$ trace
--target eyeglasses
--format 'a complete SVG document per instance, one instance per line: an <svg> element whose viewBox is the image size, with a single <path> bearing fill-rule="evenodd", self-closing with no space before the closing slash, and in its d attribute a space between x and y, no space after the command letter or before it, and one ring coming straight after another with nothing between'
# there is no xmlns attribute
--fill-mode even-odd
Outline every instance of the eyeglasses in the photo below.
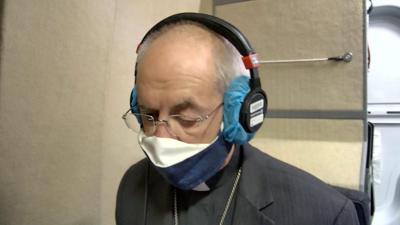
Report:
<svg viewBox="0 0 400 225"><path fill-rule="evenodd" d="M205 115L200 116L189 116L180 114L170 115L165 119L159 119L149 114L133 113L130 108L126 113L123 114L122 118L125 122L128 128L136 132L140 132L142 129L146 135L150 136L154 134L157 129L159 125L164 123L170 132L174 135L178 135L184 133L194 134L199 130L200 124L210 118L211 115L217 111L217 109L223 105L222 103L209 113Z"/></svg>

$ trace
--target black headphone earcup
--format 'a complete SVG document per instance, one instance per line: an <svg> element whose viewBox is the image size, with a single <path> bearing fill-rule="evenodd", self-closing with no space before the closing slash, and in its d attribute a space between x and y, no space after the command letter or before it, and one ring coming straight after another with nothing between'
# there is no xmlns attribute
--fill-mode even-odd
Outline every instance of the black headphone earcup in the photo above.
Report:
<svg viewBox="0 0 400 225"><path fill-rule="evenodd" d="M262 125L267 112L268 102L267 97L264 91L260 88L257 88L248 93L242 105L239 119L240 123L245 130L249 133L255 133Z"/></svg>

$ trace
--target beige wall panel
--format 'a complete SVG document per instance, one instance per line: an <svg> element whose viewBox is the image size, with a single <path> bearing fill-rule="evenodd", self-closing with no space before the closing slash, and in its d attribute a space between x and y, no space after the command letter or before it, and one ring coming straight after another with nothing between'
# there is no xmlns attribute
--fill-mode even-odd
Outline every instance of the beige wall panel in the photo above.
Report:
<svg viewBox="0 0 400 225"><path fill-rule="evenodd" d="M175 13L188 11L197 12L200 6L200 0L195 0L141 1L121 0L117 0L115 22L112 45L109 58L109 72L107 78L105 94L104 126L103 139L104 146L102 156L103 160L102 185L101 224L106 225L114 224L114 217L116 194L119 183L124 173L130 165L143 158L144 154L137 144L136 134L126 128L126 127L120 116L129 108L129 100L130 92L134 84L134 65L136 57L135 51L138 44L144 35L155 23L164 18Z"/></svg>
<svg viewBox="0 0 400 225"><path fill-rule="evenodd" d="M362 148L362 144L355 142L331 142L327 143L322 141L308 141L284 139L276 139L260 138L254 140L252 143L269 154L279 159L304 170L314 175L327 183L356 190L358 190L360 186L360 166L361 164L360 151L357 150Z"/></svg>
<svg viewBox="0 0 400 225"><path fill-rule="evenodd" d="M84 224L99 224L101 175L101 159L104 98L104 82L109 44L112 31L114 4L113 0L71 1L25 1L13 0L5 1L3 34L0 98L0 224L25 225Z"/></svg>
<svg viewBox="0 0 400 225"><path fill-rule="evenodd" d="M212 15L213 13L213 0L200 0L200 5L199 12Z"/></svg>
<svg viewBox="0 0 400 225"><path fill-rule="evenodd" d="M215 11L216 15L226 19L239 27L249 39L258 53L261 60L269 60L315 58L322 58L340 55L348 51L353 52L353 61L349 63L327 62L280 64L264 64L259 68L263 86L269 96L269 109L274 110L323 112L340 111L361 112L365 109L364 82L363 9L363 1L332 1L326 0L292 1L256 0L217 6ZM278 119L267 118L262 129L257 135L253 143L276 157L299 167L332 184L349 187L356 189L360 188L364 126L365 121L361 120ZM314 113L317 118L319 113Z"/></svg>
<svg viewBox="0 0 400 225"><path fill-rule="evenodd" d="M314 119L301 119L279 118L265 118L263 126L257 133L256 138L260 138L264 137L278 139L307 140L325 141L326 142L332 141L355 142L363 142L363 135L359 132L363 126L363 122L360 120L336 120Z"/></svg>
<svg viewBox="0 0 400 225"><path fill-rule="evenodd" d="M331 184L355 189L359 189L360 181L361 155L363 138L359 131L363 129L363 121L355 120L324 120L290 119L266 119L262 129L252 142L255 146L277 158L303 169L325 181Z"/></svg>
<svg viewBox="0 0 400 225"><path fill-rule="evenodd" d="M122 175L130 165L143 157L141 150L137 147L135 134L126 129L120 116L129 106L128 102L130 91L134 81L133 74L136 46L146 31L156 22L173 13L187 11L210 10L209 2L199 0L137 1L120 0L56 1L45 0L32 2L17 0L5 1L0 83L0 224L26 225L71 224L114 224L115 195ZM268 121L266 131L275 129L274 136L262 132L254 142L264 143L273 155L282 149L279 123L273 126ZM305 52L298 50L280 55L278 50L269 50L276 44L257 41L261 37L255 36L256 48L265 49L272 53L271 58L306 56ZM281 91L273 82L274 75L279 85L289 81L279 81L281 75L268 68L268 77L262 82L269 89L275 87L271 94ZM318 149L320 141L307 140L301 141L289 135L290 143L295 147L310 141L311 149ZM272 103L276 109L284 109L288 103L296 105L288 100L271 97L284 103ZM353 144L353 138L338 142L343 150L349 149ZM282 158L301 166L301 162L296 162L299 157L281 155ZM324 45L322 49L318 48L320 54L332 53L330 47ZM353 106L353 93L342 92L349 98L349 105ZM331 65L341 71L347 72L344 66ZM334 42L345 48L341 39ZM312 164L308 170L312 172L316 165ZM293 9L295 3L290 3L289 9ZM338 20L347 20L347 14ZM335 91L328 89L329 96ZM290 80L288 71L285 79ZM353 83L342 82L345 86ZM325 174L317 174L324 179ZM305 88L301 83L298 88ZM296 46L301 44L289 43Z"/></svg>
<svg viewBox="0 0 400 225"><path fill-rule="evenodd" d="M290 109L303 110L363 110L363 92L364 88L363 71L363 1L331 1L327 0L291 1L258 0L239 3L229 4L216 7L216 15L226 19L239 27L248 37L262 60L317 58L321 58L340 55L347 51L353 52L353 61L349 63L325 62L267 65L262 65L260 71L263 85L270 98L270 109L286 110Z"/></svg>
<svg viewBox="0 0 400 225"><path fill-rule="evenodd" d="M0 88L0 224L26 225L85 224L114 224L115 197L119 182L125 169L144 156L136 144L136 136L126 129L121 119L122 113L129 107L128 98L134 81L133 74L136 46L146 31L157 21L173 13L187 11L199 11L200 1L130 1L126 0L50 1L32 2L13 0L5 2L3 32L3 41Z"/></svg>

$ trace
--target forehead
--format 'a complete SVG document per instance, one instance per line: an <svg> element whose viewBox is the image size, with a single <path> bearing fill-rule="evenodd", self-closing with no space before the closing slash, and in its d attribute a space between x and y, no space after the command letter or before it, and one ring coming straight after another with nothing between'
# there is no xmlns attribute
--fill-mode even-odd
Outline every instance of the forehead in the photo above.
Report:
<svg viewBox="0 0 400 225"><path fill-rule="evenodd" d="M156 39L148 46L143 56L138 63L137 85L139 98L139 101L149 104L147 98L156 99L162 101L161 103L174 102L177 104L188 99L203 105L207 99L214 98L220 98L217 86L217 79L213 55L212 40L211 34L206 33L198 28L194 28L194 31L190 29L167 32Z"/></svg>

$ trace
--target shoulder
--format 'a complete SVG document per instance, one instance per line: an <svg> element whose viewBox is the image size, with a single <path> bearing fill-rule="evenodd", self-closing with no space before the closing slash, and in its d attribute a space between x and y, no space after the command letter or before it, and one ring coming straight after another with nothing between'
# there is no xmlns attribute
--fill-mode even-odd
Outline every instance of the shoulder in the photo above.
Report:
<svg viewBox="0 0 400 225"><path fill-rule="evenodd" d="M146 177L147 172L146 171L149 163L147 159L143 159L130 167L125 173L121 180L118 190L117 194L116 207L116 221L118 225L127 224L127 221L137 221L141 219L136 217L142 214L134 214L131 212L137 212L142 211L143 203L145 201L144 196Z"/></svg>
<svg viewBox="0 0 400 225"><path fill-rule="evenodd" d="M134 182L142 179L146 170L147 170L148 164L148 160L145 158L130 166L124 174L121 181L120 186L130 182Z"/></svg>
<svg viewBox="0 0 400 225"><path fill-rule="evenodd" d="M128 193L126 192L131 192L134 190L140 189L144 186L147 172L149 165L149 161L145 158L134 164L129 168L127 170L123 176L120 183L118 191L117 202L119 199L120 195L123 195Z"/></svg>
<svg viewBox="0 0 400 225"><path fill-rule="evenodd" d="M266 187L275 200L272 206L266 209L270 213L280 216L282 211L291 215L296 224L307 224L307 218L312 218L313 223L326 224L343 224L336 221L347 221L348 224L357 224L357 219L350 216L356 213L352 202L346 197L329 185L312 175L300 169L279 160L267 154L248 144L243 146L244 154L244 164L248 165L246 168L264 183L263 187ZM277 218L278 222L281 219ZM348 221L355 221L354 223Z"/></svg>

